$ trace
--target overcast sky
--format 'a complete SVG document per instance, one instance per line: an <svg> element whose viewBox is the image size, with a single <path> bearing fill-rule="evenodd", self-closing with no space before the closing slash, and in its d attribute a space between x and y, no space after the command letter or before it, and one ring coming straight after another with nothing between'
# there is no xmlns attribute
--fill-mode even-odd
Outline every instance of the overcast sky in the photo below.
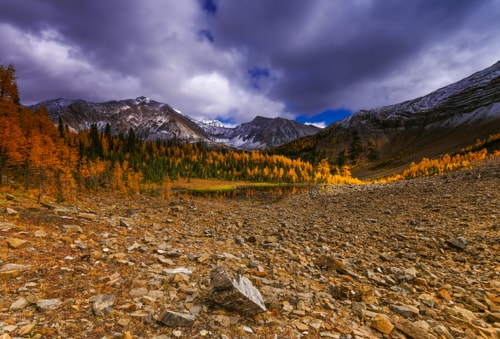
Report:
<svg viewBox="0 0 500 339"><path fill-rule="evenodd" d="M236 123L251 121L256 115L297 119L301 121L331 121L343 114L361 109L391 104L421 96L494 64L500 57L500 1L496 0L163 0L0 0L0 65L15 64L22 103L31 104L54 98L80 98L96 102L145 96L170 105L195 118L217 118Z"/></svg>

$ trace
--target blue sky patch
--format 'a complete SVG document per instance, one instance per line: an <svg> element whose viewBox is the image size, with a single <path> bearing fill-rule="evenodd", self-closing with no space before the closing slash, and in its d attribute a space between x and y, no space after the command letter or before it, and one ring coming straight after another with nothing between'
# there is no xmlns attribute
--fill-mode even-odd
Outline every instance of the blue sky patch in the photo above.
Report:
<svg viewBox="0 0 500 339"><path fill-rule="evenodd" d="M329 109L317 114L312 116L308 116L302 115L297 117L295 120L301 123L305 123L318 124L324 123L325 127L330 125L335 122L346 118L352 114L352 112L348 110L344 109L339 109L335 110Z"/></svg>
<svg viewBox="0 0 500 339"><path fill-rule="evenodd" d="M210 14L216 15L215 14L217 11L217 5L216 5L214 0L200 0L201 4L203 10Z"/></svg>

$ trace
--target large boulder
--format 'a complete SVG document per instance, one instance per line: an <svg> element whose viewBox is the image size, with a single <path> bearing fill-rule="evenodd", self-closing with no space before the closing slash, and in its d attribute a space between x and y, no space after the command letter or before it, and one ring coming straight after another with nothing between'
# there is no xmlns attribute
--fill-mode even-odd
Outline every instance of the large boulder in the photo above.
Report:
<svg viewBox="0 0 500 339"><path fill-rule="evenodd" d="M245 316L252 316L266 311L263 298L259 291L255 288L250 280L243 276L239 275L236 278L226 272L224 268L220 266L211 271L210 275L211 281L211 286L210 297L215 303L227 309L238 313Z"/></svg>

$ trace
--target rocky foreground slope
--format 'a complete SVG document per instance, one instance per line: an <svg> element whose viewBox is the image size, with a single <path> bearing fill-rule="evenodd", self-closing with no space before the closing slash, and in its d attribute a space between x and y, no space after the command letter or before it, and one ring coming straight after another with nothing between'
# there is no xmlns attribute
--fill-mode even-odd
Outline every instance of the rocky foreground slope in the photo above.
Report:
<svg viewBox="0 0 500 339"><path fill-rule="evenodd" d="M142 196L129 199L100 195L71 206L36 205L33 198L1 194L0 235L0 332L1 338L275 338L500 338L500 161L495 160L475 169L423 179L382 184L322 188L272 201L228 200L177 197L167 200Z"/></svg>

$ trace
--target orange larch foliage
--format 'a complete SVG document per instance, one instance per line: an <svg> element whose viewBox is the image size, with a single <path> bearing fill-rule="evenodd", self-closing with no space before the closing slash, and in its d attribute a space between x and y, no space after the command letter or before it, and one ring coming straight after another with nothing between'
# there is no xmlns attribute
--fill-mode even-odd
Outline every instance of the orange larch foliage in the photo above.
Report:
<svg viewBox="0 0 500 339"><path fill-rule="evenodd" d="M5 101L9 101L15 104L19 104L19 97L15 74L15 67L11 64L6 67L0 65L0 102Z"/></svg>

